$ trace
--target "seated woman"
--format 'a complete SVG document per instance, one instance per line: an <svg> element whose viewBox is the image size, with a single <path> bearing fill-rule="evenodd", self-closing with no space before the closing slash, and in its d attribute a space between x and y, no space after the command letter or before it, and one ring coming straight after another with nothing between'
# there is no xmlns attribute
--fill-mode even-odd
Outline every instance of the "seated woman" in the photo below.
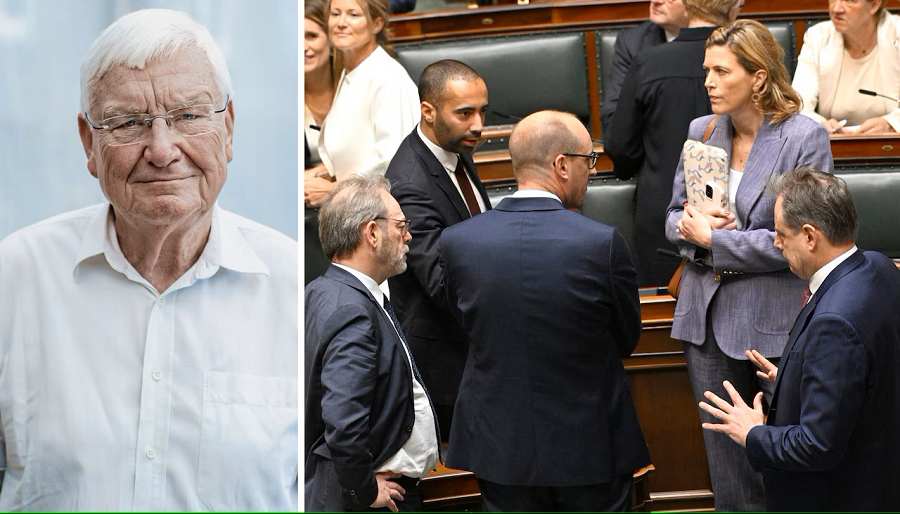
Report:
<svg viewBox="0 0 900 514"><path fill-rule="evenodd" d="M817 24L806 31L793 82L793 86L803 99L803 112L821 123L831 132L847 132L872 133L900 132L900 107L896 101L859 93L859 89L865 89L896 98L900 88L900 16L890 14L884 7L885 0L828 0L830 20Z"/></svg>
<svg viewBox="0 0 900 514"><path fill-rule="evenodd" d="M714 115L697 118L689 125L688 138L701 141L708 126L713 129L706 144L723 148L729 157L731 173L728 188L728 213L720 209L702 213L687 204L683 158L678 164L666 221L666 236L689 261L684 270L673 320L672 337L683 342L693 393L699 403L705 390L724 395L722 380L728 380L748 402L769 383L756 377L756 368L743 351L753 347L768 358L780 358L795 318L802 306L803 281L793 276L784 257L774 246L774 198L765 191L771 177L804 165L830 171L833 167L829 138L823 127L800 113L800 97L789 85L781 48L764 25L752 20L740 20L729 26L717 29L706 39L703 66L707 73L705 85ZM763 510L765 506L761 476L752 470L742 448L721 435L706 431L703 435L717 511ZM701 421L712 422L714 418L700 411Z"/></svg>
<svg viewBox="0 0 900 514"><path fill-rule="evenodd" d="M331 106L334 95L336 80L334 65L331 55L331 48L327 35L327 25L325 13L325 3L321 0L309 0L305 2L304 33L304 119L305 167L307 180L327 174L318 152L319 131Z"/></svg>
<svg viewBox="0 0 900 514"><path fill-rule="evenodd" d="M403 139L415 128L420 116L420 107L417 88L405 69L383 49L386 39L384 30L387 23L387 4L385 0L331 0L328 5L328 20L329 38L342 64L343 70L331 108L323 124L318 147L320 156L329 175L337 180L356 174L383 174ZM307 195L308 204L316 205L324 197L323 193L314 197ZM323 179L323 189L330 189Z"/></svg>

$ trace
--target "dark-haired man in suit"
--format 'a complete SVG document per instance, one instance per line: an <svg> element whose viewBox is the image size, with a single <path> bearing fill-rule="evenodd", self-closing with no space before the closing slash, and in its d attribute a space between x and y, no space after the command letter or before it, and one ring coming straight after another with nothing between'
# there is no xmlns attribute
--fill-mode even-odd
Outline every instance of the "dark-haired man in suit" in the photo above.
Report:
<svg viewBox="0 0 900 514"><path fill-rule="evenodd" d="M614 47L614 55L612 69L608 82L604 84L601 106L601 116L604 138L610 133L612 117L616 110L625 78L632 64L636 58L648 49L673 40L679 35L679 30L688 25L688 18L682 0L650 0L649 5L649 19L639 25L622 30L618 35Z"/></svg>
<svg viewBox="0 0 900 514"><path fill-rule="evenodd" d="M472 69L459 61L442 60L425 67L419 81L419 95L421 99L421 120L419 126L403 141L387 169L386 176L392 183L392 193L410 219L412 236L407 271L389 280L392 297L417 362L434 401L442 431L448 432L467 349L465 337L440 300L441 269L438 265L436 244L443 229L490 209L490 202L477 174L471 155L480 137L488 101L486 82Z"/></svg>
<svg viewBox="0 0 900 514"><path fill-rule="evenodd" d="M810 282L802 300L806 304L797 317L778 367L753 350L747 356L760 367L759 376L776 382L773 401L765 417L760 392L749 407L728 382L723 383L731 398L732 404L707 391L700 406L723 423L704 423L704 428L725 434L745 448L751 465L763 474L769 511L868 511L897 510L900 506L896 467L900 456L900 322L896 311L900 301L900 272L889 258L877 252L863 252L856 247L857 215L846 183L834 175L803 168L784 174L772 188L777 197L775 205L775 246L781 250L794 274Z"/></svg>

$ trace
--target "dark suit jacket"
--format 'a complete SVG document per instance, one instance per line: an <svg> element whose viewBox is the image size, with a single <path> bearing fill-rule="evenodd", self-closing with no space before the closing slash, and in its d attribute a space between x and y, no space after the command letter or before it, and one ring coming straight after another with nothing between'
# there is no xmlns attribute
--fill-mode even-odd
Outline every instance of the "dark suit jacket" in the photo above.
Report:
<svg viewBox="0 0 900 514"><path fill-rule="evenodd" d="M440 293L442 273L438 260L437 249L438 238L443 230L470 217L463 199L451 181L445 169L413 130L401 144L388 167L386 174L392 185L391 192L408 218L412 219L407 271L390 279L391 300L396 309L417 364L433 398L438 405L454 406L466 354L466 339L459 326L441 302L444 296ZM490 209L490 201L479 179L470 156L462 155L464 165L487 209Z"/></svg>
<svg viewBox="0 0 900 514"><path fill-rule="evenodd" d="M645 21L639 25L621 31L616 38L611 74L607 83L603 84L603 96L601 104L601 117L604 139L609 133L612 116L616 110L625 77L636 58L649 48L665 43L666 39L665 30L649 21Z"/></svg>
<svg viewBox="0 0 900 514"><path fill-rule="evenodd" d="M888 258L878 253L858 251L833 270L797 318L780 363L774 396L766 425L752 428L747 439L747 453L752 465L764 474L768 510L845 511L900 510L900 485L897 468L900 456L900 320L896 311L900 303L900 273Z"/></svg>
<svg viewBox="0 0 900 514"><path fill-rule="evenodd" d="M479 478L505 485L568 486L604 483L632 472L650 461L636 415L621 358L632 353L641 330L635 273L624 239L611 227L565 209L559 201L547 198L506 198L493 210L445 230L439 243L445 268L448 299L469 337L470 347L450 434L447 466L475 471Z"/></svg>
<svg viewBox="0 0 900 514"><path fill-rule="evenodd" d="M365 510L375 499L377 492L373 471L399 450L409 437L415 419L410 365L400 341L389 319L363 284L348 272L333 265L323 275L306 286L305 297L306 314L305 331L306 408L305 431L306 473L306 505L308 510ZM334 483L334 472L319 472L323 461L334 467L338 483Z"/></svg>
<svg viewBox="0 0 900 514"><path fill-rule="evenodd" d="M677 254L677 250L665 237L666 209L671 198L673 181L683 145L687 138L689 125L693 119L711 113L710 103L704 85L703 61L705 40L715 28L683 29L672 43L649 49L639 56L626 77L618 106L605 139L605 150L614 162L616 176L624 180L638 175L635 214L635 236L640 284L658 285L667 283L679 259L658 254L656 248L665 248Z"/></svg>

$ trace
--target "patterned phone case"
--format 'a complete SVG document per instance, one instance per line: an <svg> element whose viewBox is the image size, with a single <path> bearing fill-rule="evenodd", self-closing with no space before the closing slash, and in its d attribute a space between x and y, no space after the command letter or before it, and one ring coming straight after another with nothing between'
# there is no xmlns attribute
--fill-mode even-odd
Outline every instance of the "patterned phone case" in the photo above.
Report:
<svg viewBox="0 0 900 514"><path fill-rule="evenodd" d="M695 207L712 206L727 209L728 195L728 158L726 152L721 148L704 144L698 141L688 139L684 144L682 154L686 193L689 204Z"/></svg>

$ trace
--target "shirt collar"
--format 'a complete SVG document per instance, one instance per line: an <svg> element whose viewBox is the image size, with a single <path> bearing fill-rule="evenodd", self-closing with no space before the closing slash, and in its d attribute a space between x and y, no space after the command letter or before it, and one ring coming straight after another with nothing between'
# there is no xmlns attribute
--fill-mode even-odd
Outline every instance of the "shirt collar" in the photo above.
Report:
<svg viewBox="0 0 900 514"><path fill-rule="evenodd" d="M206 245L197 262L191 268L199 279L209 278L221 267L242 273L270 274L268 268L251 247L230 213L224 211L216 204L213 211L210 235ZM104 255L110 267L135 281L145 281L126 259L118 243L111 204L107 204L105 208L98 209L94 217L90 219L84 232L73 269L76 274L80 265L86 260L99 255Z"/></svg>
<svg viewBox="0 0 900 514"><path fill-rule="evenodd" d="M458 164L459 156L458 154L448 151L432 142L421 130L420 125L417 125L416 132L425 145L449 173L454 173Z"/></svg>
<svg viewBox="0 0 900 514"><path fill-rule="evenodd" d="M553 199L562 203L558 196L548 191L536 189L520 189L511 195L512 198L548 198Z"/></svg>
<svg viewBox="0 0 900 514"><path fill-rule="evenodd" d="M849 250L835 258L823 266L813 274L809 281L809 288L811 295L814 295L824 282L828 275L843 262L854 254L857 250L857 246L853 245Z"/></svg>
<svg viewBox="0 0 900 514"><path fill-rule="evenodd" d="M362 272L345 265L336 263L331 263L334 265L348 272L360 281L372 295L375 299L380 307L384 307L384 293L374 279Z"/></svg>

